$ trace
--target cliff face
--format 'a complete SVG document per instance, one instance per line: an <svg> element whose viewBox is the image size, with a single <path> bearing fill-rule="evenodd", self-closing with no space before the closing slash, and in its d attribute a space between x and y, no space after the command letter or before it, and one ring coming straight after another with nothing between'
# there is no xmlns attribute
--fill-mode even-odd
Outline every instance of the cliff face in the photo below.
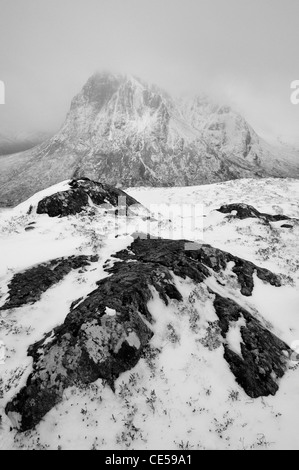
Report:
<svg viewBox="0 0 299 470"><path fill-rule="evenodd" d="M9 157L1 157L0 205L13 205L25 199L37 191L70 177L87 177L118 186L181 186L216 182L245 177L285 176L299 177L299 169L295 156L271 147L260 139L244 118L228 107L215 104L202 96L191 99L174 99L161 89L147 84L137 78L107 74L96 74L89 79L79 94L73 99L70 110L60 131L52 138L32 150Z"/></svg>

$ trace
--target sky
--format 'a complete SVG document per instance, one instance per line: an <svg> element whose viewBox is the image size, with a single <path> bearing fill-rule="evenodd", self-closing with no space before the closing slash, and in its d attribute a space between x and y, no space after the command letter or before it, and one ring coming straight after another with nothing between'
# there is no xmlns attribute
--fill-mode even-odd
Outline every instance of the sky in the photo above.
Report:
<svg viewBox="0 0 299 470"><path fill-rule="evenodd" d="M299 105L290 104L291 82L299 79L299 0L0 0L0 79L5 85L5 104L0 105L0 133L11 133L43 131L54 133L62 124L74 95L78 93L90 75L96 71L107 70L134 74L175 94L207 92L218 99L231 105L245 116L251 125L263 135L280 136L289 141L299 141Z"/></svg>

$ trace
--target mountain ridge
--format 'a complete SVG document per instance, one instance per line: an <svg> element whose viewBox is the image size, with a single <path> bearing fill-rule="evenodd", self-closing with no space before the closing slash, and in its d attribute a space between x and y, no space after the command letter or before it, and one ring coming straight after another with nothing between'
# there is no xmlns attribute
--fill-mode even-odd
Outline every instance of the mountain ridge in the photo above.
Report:
<svg viewBox="0 0 299 470"><path fill-rule="evenodd" d="M246 177L299 177L299 169L296 152L281 151L263 141L241 115L235 112L228 106L215 104L206 97L200 96L193 98L174 98L155 85L149 85L137 77L118 75L105 72L94 74L73 99L64 123L59 131L51 138L35 148L9 158L1 158L2 174L0 178L0 205L9 206L20 202L39 190L65 179L75 177L88 177L121 187L138 186L185 186L217 182Z"/></svg>
<svg viewBox="0 0 299 470"><path fill-rule="evenodd" d="M11 134L4 132L0 133L0 156L9 155L29 150L47 140L52 136L49 133L38 131L34 132L23 132Z"/></svg>

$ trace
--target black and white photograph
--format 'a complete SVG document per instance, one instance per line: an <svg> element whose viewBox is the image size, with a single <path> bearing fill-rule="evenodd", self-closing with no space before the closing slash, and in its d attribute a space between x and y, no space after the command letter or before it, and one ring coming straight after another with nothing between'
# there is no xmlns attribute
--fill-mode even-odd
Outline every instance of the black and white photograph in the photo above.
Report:
<svg viewBox="0 0 299 470"><path fill-rule="evenodd" d="M131 468L160 465L198 466L198 450L299 450L299 199L299 0L0 0L0 450L99 450L99 465L125 465Z"/></svg>

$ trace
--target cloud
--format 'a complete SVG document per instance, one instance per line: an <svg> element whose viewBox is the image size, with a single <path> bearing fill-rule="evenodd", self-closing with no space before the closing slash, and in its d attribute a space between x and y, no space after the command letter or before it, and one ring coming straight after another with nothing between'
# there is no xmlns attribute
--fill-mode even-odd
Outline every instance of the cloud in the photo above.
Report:
<svg viewBox="0 0 299 470"><path fill-rule="evenodd" d="M288 5L278 0L165 0L53 0L49 2L38 0L2 0L0 23L0 55L1 59L0 78L6 85L7 104L0 108L1 125L13 129L38 129L55 131L62 124L72 98L81 88L89 76L96 70L109 68L132 73L174 92L199 92L203 90L232 103L245 114L252 124L271 132L293 135L297 133L299 110L290 104L290 82L299 78L299 72L296 61L299 38L297 21L299 9L298 0L288 0Z"/></svg>

